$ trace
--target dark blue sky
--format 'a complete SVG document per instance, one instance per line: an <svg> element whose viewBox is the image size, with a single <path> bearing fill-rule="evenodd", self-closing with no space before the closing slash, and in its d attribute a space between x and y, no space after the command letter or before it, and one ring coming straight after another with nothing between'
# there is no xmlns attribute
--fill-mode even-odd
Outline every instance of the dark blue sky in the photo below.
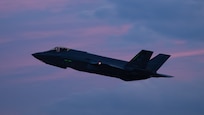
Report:
<svg viewBox="0 0 204 115"><path fill-rule="evenodd" d="M204 63L204 2L200 0L145 0L141 1L135 0L88 0L84 1L78 0L14 0L0 0L0 50L1 54L0 59L0 115L65 115L69 114L80 115L84 114L93 115L111 115L115 114L120 115L150 115L148 114L167 115L204 115L204 93L203 88L204 79L203 75ZM129 60L142 49L153 50L155 54L162 53L172 54L172 56L158 72L176 76L173 78L168 79L160 78L156 79L152 78L147 80L130 82L125 82L118 79L76 71L69 68L65 70L47 65L37 60L30 55L33 53L48 50L56 46L60 46L87 51L88 52L110 57L125 60Z"/></svg>

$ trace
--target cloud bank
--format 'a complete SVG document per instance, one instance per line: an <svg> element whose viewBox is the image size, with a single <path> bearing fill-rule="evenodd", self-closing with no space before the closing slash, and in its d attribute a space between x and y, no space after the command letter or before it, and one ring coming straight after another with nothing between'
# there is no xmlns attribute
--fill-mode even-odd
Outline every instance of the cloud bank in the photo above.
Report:
<svg viewBox="0 0 204 115"><path fill-rule="evenodd" d="M142 1L130 0L126 1L110 0L88 0L84 1L78 0L45 0L41 1L19 0L14 1L8 0L0 0L0 50L1 54L0 67L0 114L5 115L33 115L59 115L74 114L78 115L83 114L107 114L130 115L141 114L139 115L154 114L160 115L167 114L174 114L199 115L204 113L203 109L204 103L203 97L204 95L203 88L204 48L203 39L204 35L202 31L204 30L203 2L198 0L168 0L164 1L160 0L153 1L147 0ZM158 72L175 76L174 78L166 79L158 78L142 81L128 82L124 82L118 79L81 72L70 69L65 70L47 65L33 58L31 54L36 52L45 51L55 47L60 46L81 50L100 55L128 61L142 49L150 50L154 51L154 55L161 53L173 55L162 67Z"/></svg>

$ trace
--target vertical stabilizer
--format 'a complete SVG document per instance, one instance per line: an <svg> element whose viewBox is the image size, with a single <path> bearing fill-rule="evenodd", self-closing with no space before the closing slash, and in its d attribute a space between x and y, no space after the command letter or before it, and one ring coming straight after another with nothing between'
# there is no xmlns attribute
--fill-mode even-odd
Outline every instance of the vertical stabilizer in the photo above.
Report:
<svg viewBox="0 0 204 115"><path fill-rule="evenodd" d="M138 53L138 54L127 63L126 67L130 67L137 68L145 69L149 60L151 57L153 52L152 51L142 50Z"/></svg>
<svg viewBox="0 0 204 115"><path fill-rule="evenodd" d="M152 72L156 72L167 60L170 56L170 55L163 54L159 54L153 58L148 62L147 67L146 69Z"/></svg>

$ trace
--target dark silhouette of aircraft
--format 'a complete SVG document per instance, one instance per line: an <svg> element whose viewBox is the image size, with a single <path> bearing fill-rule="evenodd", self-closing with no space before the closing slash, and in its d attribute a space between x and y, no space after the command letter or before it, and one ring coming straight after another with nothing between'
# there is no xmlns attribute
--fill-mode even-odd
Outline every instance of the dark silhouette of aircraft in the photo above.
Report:
<svg viewBox="0 0 204 115"><path fill-rule="evenodd" d="M32 54L34 57L42 61L47 64L48 64L62 68L66 68L69 67L77 70L86 72L99 74L112 77L119 78L125 81L141 80L146 79L153 77L173 77L171 76L157 73L157 71L164 63L170 56L171 55L163 54L159 54L151 59L150 59L153 53L152 51L142 50L133 58L129 61L129 62L116 59L114 59L93 54L82 51L60 47L56 47L53 49L48 51L36 53Z"/></svg>

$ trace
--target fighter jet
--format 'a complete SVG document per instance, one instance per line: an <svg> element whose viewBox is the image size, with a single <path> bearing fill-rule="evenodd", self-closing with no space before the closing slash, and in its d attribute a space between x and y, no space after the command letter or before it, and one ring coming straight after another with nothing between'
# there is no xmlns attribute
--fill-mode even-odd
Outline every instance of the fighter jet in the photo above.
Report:
<svg viewBox="0 0 204 115"><path fill-rule="evenodd" d="M171 76L157 73L157 71L164 63L170 56L171 55L163 54L159 54L156 56L152 58L151 57L153 53L152 51L145 50L141 50L136 56L129 61L125 61L111 58L97 55L82 51L67 48L61 47L55 47L55 48L48 51L41 52L32 54L34 57L38 59L47 64L59 67L64 69L68 67L77 70L92 73L118 78L125 81L144 80L153 77L157 77L155 78L162 77L173 77Z"/></svg>

